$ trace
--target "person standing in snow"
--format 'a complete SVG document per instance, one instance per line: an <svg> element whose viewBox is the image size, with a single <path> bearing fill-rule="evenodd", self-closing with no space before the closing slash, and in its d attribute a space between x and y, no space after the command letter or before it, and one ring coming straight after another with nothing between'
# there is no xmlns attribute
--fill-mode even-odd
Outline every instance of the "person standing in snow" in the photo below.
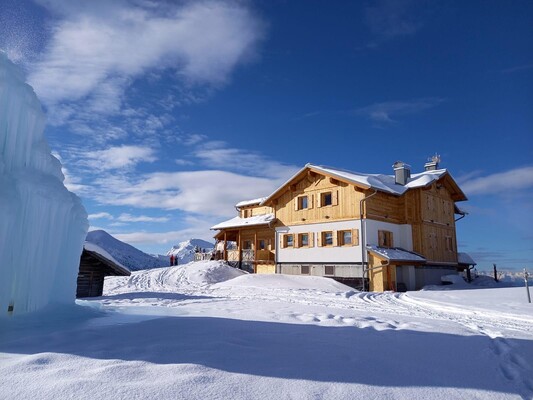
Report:
<svg viewBox="0 0 533 400"><path fill-rule="evenodd" d="M171 254L170 259L170 266L174 266L174 256L175 255Z"/></svg>

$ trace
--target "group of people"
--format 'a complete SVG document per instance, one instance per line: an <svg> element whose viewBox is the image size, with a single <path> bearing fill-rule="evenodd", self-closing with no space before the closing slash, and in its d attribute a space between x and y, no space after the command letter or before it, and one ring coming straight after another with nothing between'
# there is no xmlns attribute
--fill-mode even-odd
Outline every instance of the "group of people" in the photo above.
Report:
<svg viewBox="0 0 533 400"><path fill-rule="evenodd" d="M178 258L177 254L175 257L173 254L171 254L170 259L170 266L177 266L178 264Z"/></svg>

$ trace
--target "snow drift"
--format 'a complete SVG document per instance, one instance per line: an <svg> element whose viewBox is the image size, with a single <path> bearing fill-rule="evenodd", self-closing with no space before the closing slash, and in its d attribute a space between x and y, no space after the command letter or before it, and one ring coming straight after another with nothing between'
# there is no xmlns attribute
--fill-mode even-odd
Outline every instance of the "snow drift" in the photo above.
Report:
<svg viewBox="0 0 533 400"><path fill-rule="evenodd" d="M40 103L31 87L25 83L23 73L0 51L0 247L0 316L36 310L50 303L75 302L76 279L83 242L88 228L87 215L78 197L68 191L63 184L64 179L59 161L53 157L43 135L45 119Z"/></svg>

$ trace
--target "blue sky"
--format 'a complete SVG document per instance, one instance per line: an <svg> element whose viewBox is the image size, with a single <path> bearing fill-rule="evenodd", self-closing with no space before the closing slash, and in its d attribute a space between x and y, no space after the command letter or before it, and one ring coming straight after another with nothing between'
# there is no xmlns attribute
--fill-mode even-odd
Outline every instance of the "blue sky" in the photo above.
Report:
<svg viewBox="0 0 533 400"><path fill-rule="evenodd" d="M483 269L494 263L506 268L533 267L533 5L530 1L341 1L333 3L322 1L133 1L3 0L0 6L0 48L26 71L28 81L35 89L48 116L47 136L54 152L63 163L67 186L82 198L93 228L101 228L147 252L163 253L173 244L191 237L211 239L209 227L235 214L235 202L267 195L307 162L371 173L392 173L392 163L399 159L412 165L413 172L421 171L427 157L437 153L470 200L459 205L470 213L458 223L459 249L471 253Z"/></svg>

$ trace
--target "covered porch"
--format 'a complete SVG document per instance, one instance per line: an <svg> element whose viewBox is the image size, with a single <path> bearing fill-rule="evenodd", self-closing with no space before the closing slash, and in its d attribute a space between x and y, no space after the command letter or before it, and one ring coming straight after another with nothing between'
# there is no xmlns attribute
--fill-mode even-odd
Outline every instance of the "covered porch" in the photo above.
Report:
<svg viewBox="0 0 533 400"><path fill-rule="evenodd" d="M270 223L274 220L272 213L259 217L243 218L237 217L211 228L219 230L215 237L216 241L215 248L215 259L220 260L224 260L233 266L251 273L275 273L275 236L274 229L270 227Z"/></svg>

